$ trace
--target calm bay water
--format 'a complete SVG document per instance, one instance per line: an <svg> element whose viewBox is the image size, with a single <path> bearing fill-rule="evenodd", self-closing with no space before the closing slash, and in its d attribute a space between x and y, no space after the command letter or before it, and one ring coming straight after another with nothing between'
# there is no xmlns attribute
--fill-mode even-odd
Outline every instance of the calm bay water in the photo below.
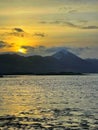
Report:
<svg viewBox="0 0 98 130"><path fill-rule="evenodd" d="M0 130L33 130L37 130L35 129L42 130L98 130L98 75L86 75L82 76L16 76L0 78Z"/></svg>

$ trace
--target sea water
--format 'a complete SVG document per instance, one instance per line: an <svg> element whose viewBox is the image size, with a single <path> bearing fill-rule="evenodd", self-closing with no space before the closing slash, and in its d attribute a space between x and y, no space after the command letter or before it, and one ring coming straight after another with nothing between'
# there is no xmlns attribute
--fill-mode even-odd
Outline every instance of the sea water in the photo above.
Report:
<svg viewBox="0 0 98 130"><path fill-rule="evenodd" d="M68 76L30 76L27 75L23 76L17 76L13 75L15 76L6 76L2 78L0 78L0 130L25 130L59 130L98 130L98 75L94 75Z"/></svg>

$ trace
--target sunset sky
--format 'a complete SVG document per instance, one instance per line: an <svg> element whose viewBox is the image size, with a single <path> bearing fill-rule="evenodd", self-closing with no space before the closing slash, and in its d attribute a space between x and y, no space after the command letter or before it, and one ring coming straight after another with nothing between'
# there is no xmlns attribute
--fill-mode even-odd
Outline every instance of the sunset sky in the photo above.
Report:
<svg viewBox="0 0 98 130"><path fill-rule="evenodd" d="M98 58L98 0L0 0L0 53L10 53L8 52L22 53L26 55L32 55L36 54L45 55L51 54L57 50L64 48L65 48L80 56L80 57L87 58Z"/></svg>

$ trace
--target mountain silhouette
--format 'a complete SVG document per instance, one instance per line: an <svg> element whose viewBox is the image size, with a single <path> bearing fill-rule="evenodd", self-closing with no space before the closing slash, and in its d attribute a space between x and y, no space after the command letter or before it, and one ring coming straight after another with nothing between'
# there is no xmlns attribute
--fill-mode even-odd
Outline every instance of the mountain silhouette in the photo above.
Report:
<svg viewBox="0 0 98 130"><path fill-rule="evenodd" d="M31 56L25 57L27 56L21 56L17 54L1 54L0 57L0 74L41 74L52 73L69 72L74 72L89 73L93 73L98 72L98 69L96 63L98 63L98 61L97 59L95 63L95 60L85 59L83 59L68 51L64 49L62 49L51 56L47 56L43 57L39 55Z"/></svg>
<svg viewBox="0 0 98 130"><path fill-rule="evenodd" d="M62 50L58 52L53 55L53 57L54 57L59 60L59 61L63 66L66 71L69 71L72 72L70 71L75 72L91 72L92 70L92 65L89 64L88 61L85 60L81 58L70 52L66 50L64 50L66 51Z"/></svg>

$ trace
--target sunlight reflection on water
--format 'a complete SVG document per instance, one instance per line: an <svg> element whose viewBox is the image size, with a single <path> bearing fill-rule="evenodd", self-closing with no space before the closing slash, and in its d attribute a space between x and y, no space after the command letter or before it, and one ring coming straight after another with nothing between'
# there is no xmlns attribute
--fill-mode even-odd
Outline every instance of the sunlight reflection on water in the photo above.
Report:
<svg viewBox="0 0 98 130"><path fill-rule="evenodd" d="M23 129L25 128L26 130L31 129L51 129L55 130L57 129L66 130L70 128L70 130L97 130L98 128L98 79L98 75L90 75L86 76L17 76L1 78L0 81L0 128L3 129Z"/></svg>

